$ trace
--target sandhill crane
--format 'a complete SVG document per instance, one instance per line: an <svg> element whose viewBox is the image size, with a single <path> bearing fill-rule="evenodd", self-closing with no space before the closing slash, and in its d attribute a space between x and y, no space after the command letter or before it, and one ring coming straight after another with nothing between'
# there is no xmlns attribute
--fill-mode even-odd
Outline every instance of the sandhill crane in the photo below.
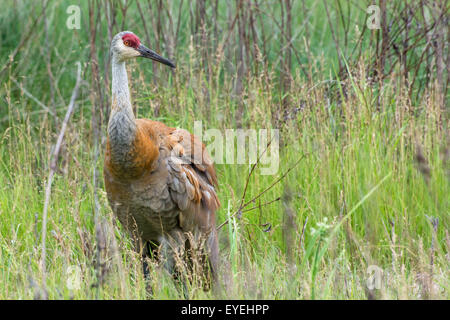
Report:
<svg viewBox="0 0 450 320"><path fill-rule="evenodd" d="M163 258L165 268L175 274L175 254L182 255L192 244L190 240L204 241L204 255L208 258L212 279L217 280L218 250L217 232L215 226L215 213L220 205L216 192L217 180L213 163L201 141L184 129L171 128L160 122L144 119L136 119L132 107L125 64L127 60L138 57L148 58L174 68L174 64L143 45L135 34L128 30L115 35L111 43L112 67L112 103L107 132L108 136L104 164L104 180L109 203L117 218L133 238L137 250L143 254L144 274L148 277L148 269L145 260L151 248L158 248Z"/></svg>

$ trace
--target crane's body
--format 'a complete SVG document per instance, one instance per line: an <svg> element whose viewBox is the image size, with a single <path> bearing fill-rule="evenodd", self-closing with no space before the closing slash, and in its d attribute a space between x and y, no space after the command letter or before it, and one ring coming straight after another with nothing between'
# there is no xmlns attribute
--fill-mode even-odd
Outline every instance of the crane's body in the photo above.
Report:
<svg viewBox="0 0 450 320"><path fill-rule="evenodd" d="M188 245L188 233L192 233L194 239L205 239L205 245L214 279L217 271L218 257L217 235L215 228L215 213L220 205L216 193L217 180L213 164L207 153L203 144L186 130L171 128L159 122L146 119L136 119L131 104L125 61L134 57L143 56L174 67L172 63L141 45L139 40L132 32L122 32L115 36L111 44L112 64L112 100L111 111L108 127L108 137L105 155L104 175L106 191L111 208L119 220L135 241L137 250L146 253L144 245L150 242L160 246L165 256L165 266L172 271L174 267L174 253L182 253Z"/></svg>

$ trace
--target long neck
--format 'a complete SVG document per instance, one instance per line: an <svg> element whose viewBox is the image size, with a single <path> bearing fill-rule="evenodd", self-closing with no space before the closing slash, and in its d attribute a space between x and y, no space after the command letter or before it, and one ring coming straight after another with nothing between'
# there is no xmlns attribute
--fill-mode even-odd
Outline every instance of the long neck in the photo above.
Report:
<svg viewBox="0 0 450 320"><path fill-rule="evenodd" d="M128 80L125 63L122 61L118 61L113 56L112 63L112 99L111 112L108 125L108 133L112 159L116 162L126 161L126 155L132 147L136 134L136 123L130 99L130 94L128 84Z"/></svg>

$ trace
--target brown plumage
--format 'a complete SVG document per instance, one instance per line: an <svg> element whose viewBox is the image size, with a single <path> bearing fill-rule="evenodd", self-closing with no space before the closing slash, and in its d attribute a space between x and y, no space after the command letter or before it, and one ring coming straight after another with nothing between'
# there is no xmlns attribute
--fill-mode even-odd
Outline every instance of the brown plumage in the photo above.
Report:
<svg viewBox="0 0 450 320"><path fill-rule="evenodd" d="M105 186L111 208L121 223L132 236L135 241L137 250L147 254L144 245L150 242L160 247L160 251L163 255L164 264L169 271L174 272L175 254L183 255L184 251L192 245L188 240L203 241L213 277L217 276L218 252L217 235L215 227L215 213L220 204L216 193L217 179L213 163L201 141L184 129L171 128L160 122L144 119L135 119L130 103L125 64L125 60L137 56L147 57L173 67L172 63L141 45L139 40L132 32L122 32L115 36L111 44L112 64L112 102L104 167Z"/></svg>

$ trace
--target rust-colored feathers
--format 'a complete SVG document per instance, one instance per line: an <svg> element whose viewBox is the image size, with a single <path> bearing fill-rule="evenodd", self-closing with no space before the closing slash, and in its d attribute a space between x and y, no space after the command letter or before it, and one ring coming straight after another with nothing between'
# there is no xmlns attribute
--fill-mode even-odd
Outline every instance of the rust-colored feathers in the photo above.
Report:
<svg viewBox="0 0 450 320"><path fill-rule="evenodd" d="M172 224L176 224L184 231L192 231L196 228L204 232L209 231L215 226L215 212L220 205L216 192L217 180L213 163L206 151L204 144L186 130L171 128L159 122L146 119L136 119L137 128L136 137L128 155L128 160L131 164L126 167L113 161L109 139L106 148L104 173L106 190L112 207L124 225L131 228L130 218L136 220L134 224L145 239L157 241L155 234L164 233ZM151 215L161 216L162 224L153 231L149 223L138 224L137 220L149 220ZM163 226L167 216L170 221L173 215L178 222Z"/></svg>

